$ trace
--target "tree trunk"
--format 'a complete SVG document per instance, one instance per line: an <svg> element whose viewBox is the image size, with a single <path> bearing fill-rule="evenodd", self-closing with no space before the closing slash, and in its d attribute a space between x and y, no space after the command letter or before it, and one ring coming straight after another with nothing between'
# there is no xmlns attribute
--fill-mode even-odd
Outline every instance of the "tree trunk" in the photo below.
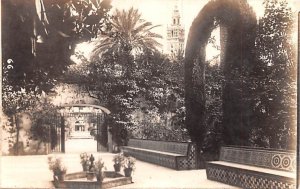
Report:
<svg viewBox="0 0 300 189"><path fill-rule="evenodd" d="M37 146L35 154L37 155L39 150L42 143L42 141L39 141Z"/></svg>

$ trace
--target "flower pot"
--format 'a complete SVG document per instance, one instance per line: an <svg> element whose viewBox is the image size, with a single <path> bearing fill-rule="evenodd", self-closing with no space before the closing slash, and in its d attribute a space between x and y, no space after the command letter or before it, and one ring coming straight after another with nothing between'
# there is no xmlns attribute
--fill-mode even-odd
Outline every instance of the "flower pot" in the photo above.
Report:
<svg viewBox="0 0 300 189"><path fill-rule="evenodd" d="M84 164L82 165L83 171L88 171L88 165L87 164Z"/></svg>
<svg viewBox="0 0 300 189"><path fill-rule="evenodd" d="M100 175L96 175L97 182L102 182L101 176Z"/></svg>
<svg viewBox="0 0 300 189"><path fill-rule="evenodd" d="M54 173L53 175L53 179L56 180L57 178L57 181L61 182L65 180L65 174L61 173L57 174Z"/></svg>
<svg viewBox="0 0 300 189"><path fill-rule="evenodd" d="M58 180L61 182L65 180L65 174L59 174L61 175L56 175L58 176Z"/></svg>
<svg viewBox="0 0 300 189"><path fill-rule="evenodd" d="M103 173L97 173L96 176L97 182L102 183L102 182L104 178L104 177Z"/></svg>
<svg viewBox="0 0 300 189"><path fill-rule="evenodd" d="M131 168L125 168L124 171L125 177L131 177L133 169Z"/></svg>
<svg viewBox="0 0 300 189"><path fill-rule="evenodd" d="M65 172L57 169L53 171L53 176L57 178L59 182L60 181L64 181L65 176L66 172Z"/></svg>
<svg viewBox="0 0 300 189"><path fill-rule="evenodd" d="M114 164L114 168L115 172L120 172L121 165L119 164Z"/></svg>
<svg viewBox="0 0 300 189"><path fill-rule="evenodd" d="M93 172L87 172L86 174L87 180L93 180L95 176L95 173Z"/></svg>

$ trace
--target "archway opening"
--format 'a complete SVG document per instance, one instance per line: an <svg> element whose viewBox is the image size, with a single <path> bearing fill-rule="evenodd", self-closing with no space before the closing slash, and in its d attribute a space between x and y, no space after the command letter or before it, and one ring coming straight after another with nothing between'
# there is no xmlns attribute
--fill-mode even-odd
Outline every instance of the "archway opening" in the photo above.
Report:
<svg viewBox="0 0 300 189"><path fill-rule="evenodd" d="M52 152L75 153L90 152L88 153L97 152L107 152L112 146L111 134L108 131L108 119L110 111L104 107L95 105L85 104L68 104L60 106L60 114L55 118L56 122L52 135L56 137L51 137L53 141L51 146Z"/></svg>
<svg viewBox="0 0 300 189"><path fill-rule="evenodd" d="M220 65L221 46L220 37L220 27L218 24L212 31L205 49L206 54L205 57L205 61L209 66Z"/></svg>

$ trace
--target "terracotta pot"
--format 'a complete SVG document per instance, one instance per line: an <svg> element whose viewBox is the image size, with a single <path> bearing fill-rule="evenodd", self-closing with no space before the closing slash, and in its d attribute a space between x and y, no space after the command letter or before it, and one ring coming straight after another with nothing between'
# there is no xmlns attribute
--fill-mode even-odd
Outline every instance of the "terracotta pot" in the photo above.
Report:
<svg viewBox="0 0 300 189"><path fill-rule="evenodd" d="M115 172L120 172L121 165L119 164L114 164L114 168Z"/></svg>
<svg viewBox="0 0 300 189"><path fill-rule="evenodd" d="M125 177L131 177L133 169L131 168L125 168L124 171Z"/></svg>
<svg viewBox="0 0 300 189"><path fill-rule="evenodd" d="M61 182L65 180L65 174L54 174L53 177L55 181L55 176L57 178L59 182Z"/></svg>
<svg viewBox="0 0 300 189"><path fill-rule="evenodd" d="M88 171L88 166L85 164L82 165L83 171Z"/></svg>
<svg viewBox="0 0 300 189"><path fill-rule="evenodd" d="M58 170L55 170L53 176L56 177L57 177L58 181L64 181L65 176L65 172L62 172Z"/></svg>
<svg viewBox="0 0 300 189"><path fill-rule="evenodd" d="M104 178L103 173L97 173L96 176L97 181L101 183L102 183L102 182Z"/></svg>
<svg viewBox="0 0 300 189"><path fill-rule="evenodd" d="M87 180L93 180L95 176L95 173L93 172L87 172L86 174Z"/></svg>

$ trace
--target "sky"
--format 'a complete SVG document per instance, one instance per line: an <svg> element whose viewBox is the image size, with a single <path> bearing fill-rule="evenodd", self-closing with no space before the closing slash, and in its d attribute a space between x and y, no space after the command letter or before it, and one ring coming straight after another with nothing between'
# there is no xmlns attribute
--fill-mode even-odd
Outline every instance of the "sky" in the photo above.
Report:
<svg viewBox="0 0 300 189"><path fill-rule="evenodd" d="M196 17L203 7L209 0L112 0L113 8L124 9L128 9L131 7L137 8L142 13L142 17L148 21L150 21L155 25L163 25L156 31L164 36L166 35L167 25L171 23L171 18L175 5L177 5L181 14L182 20L185 27L186 38L187 37L189 28L191 24L195 17ZM258 17L262 17L264 12L263 0L248 0L248 2L255 12ZM300 10L300 0L288 0L288 1L294 10Z"/></svg>
<svg viewBox="0 0 300 189"><path fill-rule="evenodd" d="M163 50L166 50L165 40L166 36L167 26L171 24L172 13L174 9L175 5L177 5L181 16L182 23L185 28L185 40L187 39L190 27L193 21L203 7L209 0L112 0L112 5L113 7L112 12L114 12L114 9L124 9L126 10L132 7L137 8L140 12L142 14L142 18L148 21L152 22L153 25L162 25L154 29L153 31L163 36L163 39L159 41L164 46ZM256 14L258 18L263 16L264 11L263 0L248 0L248 2L253 9ZM300 0L288 0L289 3L293 10L293 11L300 10ZM207 52L212 52L207 57L211 57L217 54L214 49L210 49L208 46ZM82 48L83 48L88 52L91 47L86 47L84 44ZM211 35L215 35L218 42L218 36L216 31Z"/></svg>

